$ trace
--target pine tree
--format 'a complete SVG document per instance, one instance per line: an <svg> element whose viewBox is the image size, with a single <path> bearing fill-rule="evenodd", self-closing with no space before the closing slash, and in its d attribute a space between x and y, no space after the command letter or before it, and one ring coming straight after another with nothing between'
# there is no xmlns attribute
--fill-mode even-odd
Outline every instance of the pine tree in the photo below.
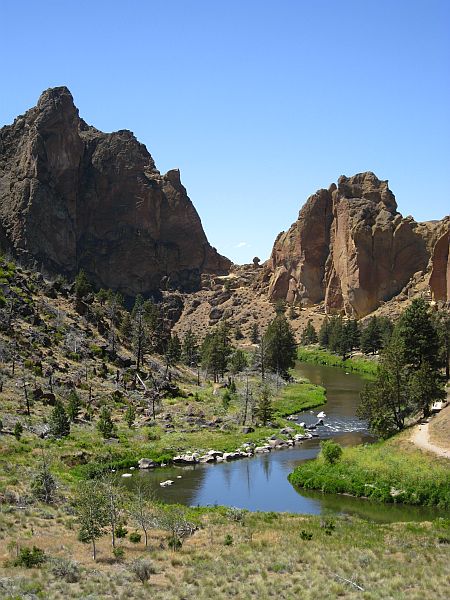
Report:
<svg viewBox="0 0 450 600"><path fill-rule="evenodd" d="M105 439L111 438L115 436L115 426L112 420L111 414L111 410L106 406L102 406L100 413L99 420L97 424L97 428Z"/></svg>
<svg viewBox="0 0 450 600"><path fill-rule="evenodd" d="M374 316L369 319L366 326L363 330L361 334L361 349L363 353L368 354L374 354L380 350L382 346L382 336L380 328L378 319Z"/></svg>
<svg viewBox="0 0 450 600"><path fill-rule="evenodd" d="M263 385L261 388L257 404L255 408L255 415L264 427L273 417L273 409L270 390L267 385Z"/></svg>
<svg viewBox="0 0 450 600"><path fill-rule="evenodd" d="M50 415L49 422L49 434L56 438L61 438L69 435L70 431L70 421L62 403L58 401L55 405Z"/></svg>
<svg viewBox="0 0 450 600"><path fill-rule="evenodd" d="M75 284L74 288L76 297L81 299L88 295L92 291L92 287L86 275L85 271L81 269L78 273L75 279Z"/></svg>
<svg viewBox="0 0 450 600"><path fill-rule="evenodd" d="M440 367L439 354L439 344L437 331L432 319L427 303L422 299L415 299L400 317L398 324L398 330L399 334L403 340L405 348L405 357L406 363L412 367L412 369L418 369L425 361L433 369Z"/></svg>
<svg viewBox="0 0 450 600"><path fill-rule="evenodd" d="M135 408L131 403L127 408L125 412L124 419L130 429L131 429L135 421L136 415L136 410Z"/></svg>
<svg viewBox="0 0 450 600"><path fill-rule="evenodd" d="M212 373L215 382L219 381L219 374L223 377L227 367L228 358L232 351L232 348L229 335L229 327L225 322L218 326L214 332L207 334L203 342L201 350L202 364L208 373Z"/></svg>
<svg viewBox="0 0 450 600"><path fill-rule="evenodd" d="M79 396L75 390L71 390L68 398L67 407L67 414L71 422L75 422L77 419L81 410L81 402Z"/></svg>
<svg viewBox="0 0 450 600"><path fill-rule="evenodd" d="M359 328L358 323L355 319L350 319L345 326L347 339L348 341L350 352L359 347L360 343L360 332Z"/></svg>
<svg viewBox="0 0 450 600"><path fill-rule="evenodd" d="M254 322L252 325L250 339L253 344L257 344L258 343L260 338L259 327L257 322Z"/></svg>
<svg viewBox="0 0 450 600"><path fill-rule="evenodd" d="M293 331L284 314L278 314L275 318L269 325L264 335L265 349L265 366L272 371L284 377L287 377L289 369L294 367L297 354L297 347Z"/></svg>
<svg viewBox="0 0 450 600"><path fill-rule="evenodd" d="M182 360L185 365L192 367L196 367L198 363L199 359L199 349L197 339L191 328L186 332L183 340L182 349Z"/></svg>
<svg viewBox="0 0 450 600"><path fill-rule="evenodd" d="M328 318L325 318L320 328L318 336L318 340L321 347L326 348L328 348L329 342L330 327Z"/></svg>
<svg viewBox="0 0 450 600"><path fill-rule="evenodd" d="M175 365L180 361L182 353L182 348L180 340L176 332L169 340L166 353L166 363L169 365Z"/></svg>
<svg viewBox="0 0 450 600"><path fill-rule="evenodd" d="M312 322L311 318L307 323L306 327L303 332L301 338L301 344L304 345L308 345L312 344L317 343L318 339L316 331L312 323Z"/></svg>
<svg viewBox="0 0 450 600"><path fill-rule="evenodd" d="M368 421L370 430L381 437L388 437L404 428L405 420L413 411L413 406L409 396L408 374L405 364L405 346L401 337L394 331L391 341L381 354L375 381L369 383L361 394L361 402L358 408L357 414Z"/></svg>
<svg viewBox="0 0 450 600"><path fill-rule="evenodd" d="M446 393L441 375L436 369L432 367L424 360L419 367L410 377L409 381L410 397L416 408L422 412L424 417L429 417L431 407L434 401L442 400L446 397Z"/></svg>
<svg viewBox="0 0 450 600"><path fill-rule="evenodd" d="M236 349L231 356L229 362L229 367L232 374L235 375L240 372L241 372L246 368L248 364L247 357L244 351L240 349Z"/></svg>

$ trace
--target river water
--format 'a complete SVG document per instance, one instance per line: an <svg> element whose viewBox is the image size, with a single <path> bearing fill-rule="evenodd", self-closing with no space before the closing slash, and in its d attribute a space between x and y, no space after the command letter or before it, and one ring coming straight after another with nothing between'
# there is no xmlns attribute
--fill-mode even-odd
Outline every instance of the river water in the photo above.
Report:
<svg viewBox="0 0 450 600"><path fill-rule="evenodd" d="M327 391L327 402L313 411L300 413L298 421L310 424L317 422L317 412L325 411L324 427L318 427L319 438L310 439L292 448L273 451L269 454L259 454L252 458L215 464L201 464L183 467L174 466L156 470L134 472L132 477L125 482L132 486L138 477L143 477L152 482L157 498L169 503L180 503L192 506L219 505L232 506L257 511L282 511L307 514L352 514L380 522L386 522L433 519L439 516L439 511L423 507L414 507L403 505L385 505L341 495L332 495L296 489L288 482L287 476L300 464L315 457L320 449L320 439L332 437L343 446L348 446L371 442L375 439L369 434L365 423L356 417L356 408L359 402L359 393L367 381L362 376L336 368L305 363L297 363L295 376L308 378L312 383L323 385ZM173 485L162 488L159 483L172 478Z"/></svg>

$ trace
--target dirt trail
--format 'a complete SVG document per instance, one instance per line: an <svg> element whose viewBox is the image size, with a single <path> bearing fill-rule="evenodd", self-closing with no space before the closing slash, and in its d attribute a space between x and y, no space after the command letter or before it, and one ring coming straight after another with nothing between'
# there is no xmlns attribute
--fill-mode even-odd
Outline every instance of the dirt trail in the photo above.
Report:
<svg viewBox="0 0 450 600"><path fill-rule="evenodd" d="M422 449L435 453L436 455L450 459L450 449L447 449L432 443L429 438L430 434L429 427L433 424L433 420L437 418L432 416L430 422L421 424L415 426L412 433L411 440L414 444ZM445 414L450 416L450 405L449 405L441 411L440 415ZM450 438L450 431L449 436Z"/></svg>

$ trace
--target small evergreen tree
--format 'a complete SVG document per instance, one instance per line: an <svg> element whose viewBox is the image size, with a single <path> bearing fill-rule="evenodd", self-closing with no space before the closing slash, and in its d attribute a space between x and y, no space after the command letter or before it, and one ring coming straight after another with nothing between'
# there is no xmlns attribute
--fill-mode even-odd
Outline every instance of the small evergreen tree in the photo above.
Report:
<svg viewBox="0 0 450 600"><path fill-rule="evenodd" d="M126 409L124 417L125 421L130 429L133 427L135 421L136 415L136 411L135 407L131 404Z"/></svg>
<svg viewBox="0 0 450 600"><path fill-rule="evenodd" d="M233 353L230 358L229 363L229 367L232 374L235 375L240 372L241 372L246 368L248 364L247 357L244 351L240 349L236 349Z"/></svg>
<svg viewBox="0 0 450 600"><path fill-rule="evenodd" d="M20 440L23 433L23 426L19 421L15 423L13 431L13 434L17 441L19 441Z"/></svg>
<svg viewBox="0 0 450 600"><path fill-rule="evenodd" d="M67 414L71 422L75 422L77 419L81 410L81 402L79 396L75 390L71 390L68 398L67 407Z"/></svg>
<svg viewBox="0 0 450 600"><path fill-rule="evenodd" d="M378 318L375 315L368 320L367 324L363 330L361 334L361 349L363 353L368 354L374 354L380 350L382 346L382 333L380 327Z"/></svg>
<svg viewBox="0 0 450 600"><path fill-rule="evenodd" d="M197 339L191 328L186 332L183 340L182 349L182 360L185 365L192 367L196 367L198 363L199 359L199 351Z"/></svg>
<svg viewBox="0 0 450 600"><path fill-rule="evenodd" d="M115 433L116 429L111 416L111 410L106 406L102 406L100 413L99 420L97 424L97 428L102 435L104 439L115 437Z"/></svg>
<svg viewBox="0 0 450 600"><path fill-rule="evenodd" d="M279 313L269 325L264 335L265 347L265 365L274 372L284 377L287 377L289 369L294 367L297 354L297 347L293 331L284 314Z"/></svg>
<svg viewBox="0 0 450 600"><path fill-rule="evenodd" d="M255 416L259 419L263 426L266 426L269 421L273 418L273 407L271 399L271 395L269 387L267 385L263 385L261 388L257 404L255 408Z"/></svg>
<svg viewBox="0 0 450 600"><path fill-rule="evenodd" d="M82 268L78 273L75 279L75 284L74 288L76 297L81 299L88 295L92 291L92 287L86 275L85 271Z"/></svg>
<svg viewBox="0 0 450 600"><path fill-rule="evenodd" d="M318 339L318 337L315 329L312 323L312 322L311 318L307 323L306 327L303 332L301 338L301 344L304 345L308 345L317 343Z"/></svg>
<svg viewBox="0 0 450 600"><path fill-rule="evenodd" d="M259 341L260 337L259 327L257 322L252 323L250 338L252 343L256 345Z"/></svg>
<svg viewBox="0 0 450 600"><path fill-rule="evenodd" d="M170 337L167 348L165 356L166 364L167 368L176 364L180 361L182 353L182 348L180 340L176 333Z"/></svg>
<svg viewBox="0 0 450 600"><path fill-rule="evenodd" d="M329 320L328 318L325 318L320 328L318 336L318 340L321 347L326 348L328 348L330 331Z"/></svg>
<svg viewBox="0 0 450 600"><path fill-rule="evenodd" d="M64 408L63 404L59 401L57 401L50 415L49 422L49 431L50 435L56 438L60 438L68 436L70 433L70 421Z"/></svg>

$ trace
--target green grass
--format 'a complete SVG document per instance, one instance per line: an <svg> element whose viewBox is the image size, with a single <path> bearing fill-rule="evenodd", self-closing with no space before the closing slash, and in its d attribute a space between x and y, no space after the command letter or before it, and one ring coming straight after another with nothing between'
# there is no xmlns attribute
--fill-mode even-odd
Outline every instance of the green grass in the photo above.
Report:
<svg viewBox="0 0 450 600"><path fill-rule="evenodd" d="M274 407L276 415L282 417L286 416L310 409L323 404L326 402L326 389L320 386L304 381L298 383L290 384L283 389L279 398L274 401Z"/></svg>
<svg viewBox="0 0 450 600"><path fill-rule="evenodd" d="M373 445L345 448L341 459L334 465L327 464L321 456L298 467L289 475L289 480L293 485L310 489L316 489L329 493L345 493L360 497L367 497L375 501L391 503L396 502L417 505L436 506L445 509L450 509L450 471L448 461L424 453L414 447L407 439L407 432L401 435L384 442L379 442Z"/></svg>
<svg viewBox="0 0 450 600"><path fill-rule="evenodd" d="M339 356L326 350L315 347L300 347L298 350L298 357L299 361L336 367L369 375L375 375L377 371L377 364L375 361L360 357L356 358L351 358L344 360Z"/></svg>

